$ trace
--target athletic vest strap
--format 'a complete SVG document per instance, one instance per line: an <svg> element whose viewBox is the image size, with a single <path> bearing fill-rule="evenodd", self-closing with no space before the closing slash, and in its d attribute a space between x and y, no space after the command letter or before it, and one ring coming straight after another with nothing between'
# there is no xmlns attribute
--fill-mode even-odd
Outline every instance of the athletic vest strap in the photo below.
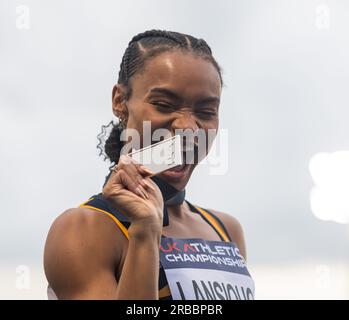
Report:
<svg viewBox="0 0 349 320"><path fill-rule="evenodd" d="M109 216L117 225L126 237L129 240L128 231L128 227L130 226L130 222L125 215L123 215L120 211L115 209L103 196L101 193L91 197L86 201L79 205L79 207L87 208L95 210L105 214ZM191 210L201 215L201 216L217 233L222 240L223 241L232 241L230 236L221 220L214 214L208 210L195 205L192 205L189 201L185 200L188 204Z"/></svg>

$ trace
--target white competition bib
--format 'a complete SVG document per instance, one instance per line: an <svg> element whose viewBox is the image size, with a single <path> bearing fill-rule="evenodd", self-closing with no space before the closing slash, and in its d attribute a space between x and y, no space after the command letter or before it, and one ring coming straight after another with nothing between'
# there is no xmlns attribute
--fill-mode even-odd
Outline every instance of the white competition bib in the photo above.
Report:
<svg viewBox="0 0 349 320"><path fill-rule="evenodd" d="M184 239L177 238L161 237L160 256L160 261L165 273L173 300L254 300L254 283L246 267L244 259L241 255L238 248L233 242L211 241L196 238Z"/></svg>

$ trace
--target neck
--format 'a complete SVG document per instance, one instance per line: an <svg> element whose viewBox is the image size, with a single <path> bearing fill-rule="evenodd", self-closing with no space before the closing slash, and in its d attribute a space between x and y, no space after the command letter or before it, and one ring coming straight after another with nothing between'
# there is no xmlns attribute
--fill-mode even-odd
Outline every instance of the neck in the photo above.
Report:
<svg viewBox="0 0 349 320"><path fill-rule="evenodd" d="M176 205L168 206L167 207L168 213L170 220L173 219L178 220L176 219L181 220L185 217L186 213L186 212L185 208L184 203Z"/></svg>
<svg viewBox="0 0 349 320"><path fill-rule="evenodd" d="M185 189L182 190L178 190L168 183L163 179L157 176L152 176L151 178L159 187L162 193L164 201L164 221L163 226L169 225L169 212L172 217L182 218L185 210L183 205L185 197Z"/></svg>

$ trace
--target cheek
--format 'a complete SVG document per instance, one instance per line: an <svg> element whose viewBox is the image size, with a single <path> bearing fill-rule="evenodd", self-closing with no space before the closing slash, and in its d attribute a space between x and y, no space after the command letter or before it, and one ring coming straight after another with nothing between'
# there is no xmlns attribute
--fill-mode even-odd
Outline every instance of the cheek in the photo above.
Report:
<svg viewBox="0 0 349 320"><path fill-rule="evenodd" d="M151 114L151 110L145 105L142 103L133 102L132 105L130 102L129 108L129 112L128 127L134 129L136 129L139 133L141 136L143 133L143 126L146 127L146 124L143 122L149 121L153 124L153 118Z"/></svg>
<svg viewBox="0 0 349 320"><path fill-rule="evenodd" d="M129 115L134 119L133 122L136 127L141 128L143 127L143 122L147 121L151 122L151 130L161 128L166 124L167 119L166 115L162 115L153 108L150 106L146 104L141 104L137 106L134 106L137 108L132 108L133 112Z"/></svg>
<svg viewBox="0 0 349 320"><path fill-rule="evenodd" d="M205 127L202 128L205 130L205 138L206 148L206 152L207 154L210 150L216 138L218 131L219 122L218 119L208 123L207 123Z"/></svg>
<svg viewBox="0 0 349 320"><path fill-rule="evenodd" d="M207 141L207 151L206 149L207 155L211 149L213 144L216 137L217 136L210 135L212 136L208 136Z"/></svg>
<svg viewBox="0 0 349 320"><path fill-rule="evenodd" d="M128 128L136 129L139 134L138 142L139 146L135 149L146 147L145 146L159 141L161 135L168 135L169 131L164 132L164 131L158 129L162 129L166 128L168 117L160 114L150 106L142 104L137 105L133 104L130 112L129 113L129 119ZM156 135L154 135L154 130L158 130Z"/></svg>

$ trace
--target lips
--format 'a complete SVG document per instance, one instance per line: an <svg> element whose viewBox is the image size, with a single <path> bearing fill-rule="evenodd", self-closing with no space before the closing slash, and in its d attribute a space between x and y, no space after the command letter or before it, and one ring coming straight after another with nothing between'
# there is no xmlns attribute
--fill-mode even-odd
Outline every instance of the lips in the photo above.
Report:
<svg viewBox="0 0 349 320"><path fill-rule="evenodd" d="M168 170L169 171L179 172L183 170L185 168L186 164L184 163L181 165L179 165Z"/></svg>
<svg viewBox="0 0 349 320"><path fill-rule="evenodd" d="M162 176L175 181L180 180L185 177L190 166L186 164L181 164L183 165L180 165L165 171L161 173Z"/></svg>
<svg viewBox="0 0 349 320"><path fill-rule="evenodd" d="M192 166L194 164L197 162L198 146L195 142L193 144L191 141L185 140L181 142L182 156L182 164L162 172L160 175L169 179L169 180L178 181L184 178L188 174L189 170Z"/></svg>

